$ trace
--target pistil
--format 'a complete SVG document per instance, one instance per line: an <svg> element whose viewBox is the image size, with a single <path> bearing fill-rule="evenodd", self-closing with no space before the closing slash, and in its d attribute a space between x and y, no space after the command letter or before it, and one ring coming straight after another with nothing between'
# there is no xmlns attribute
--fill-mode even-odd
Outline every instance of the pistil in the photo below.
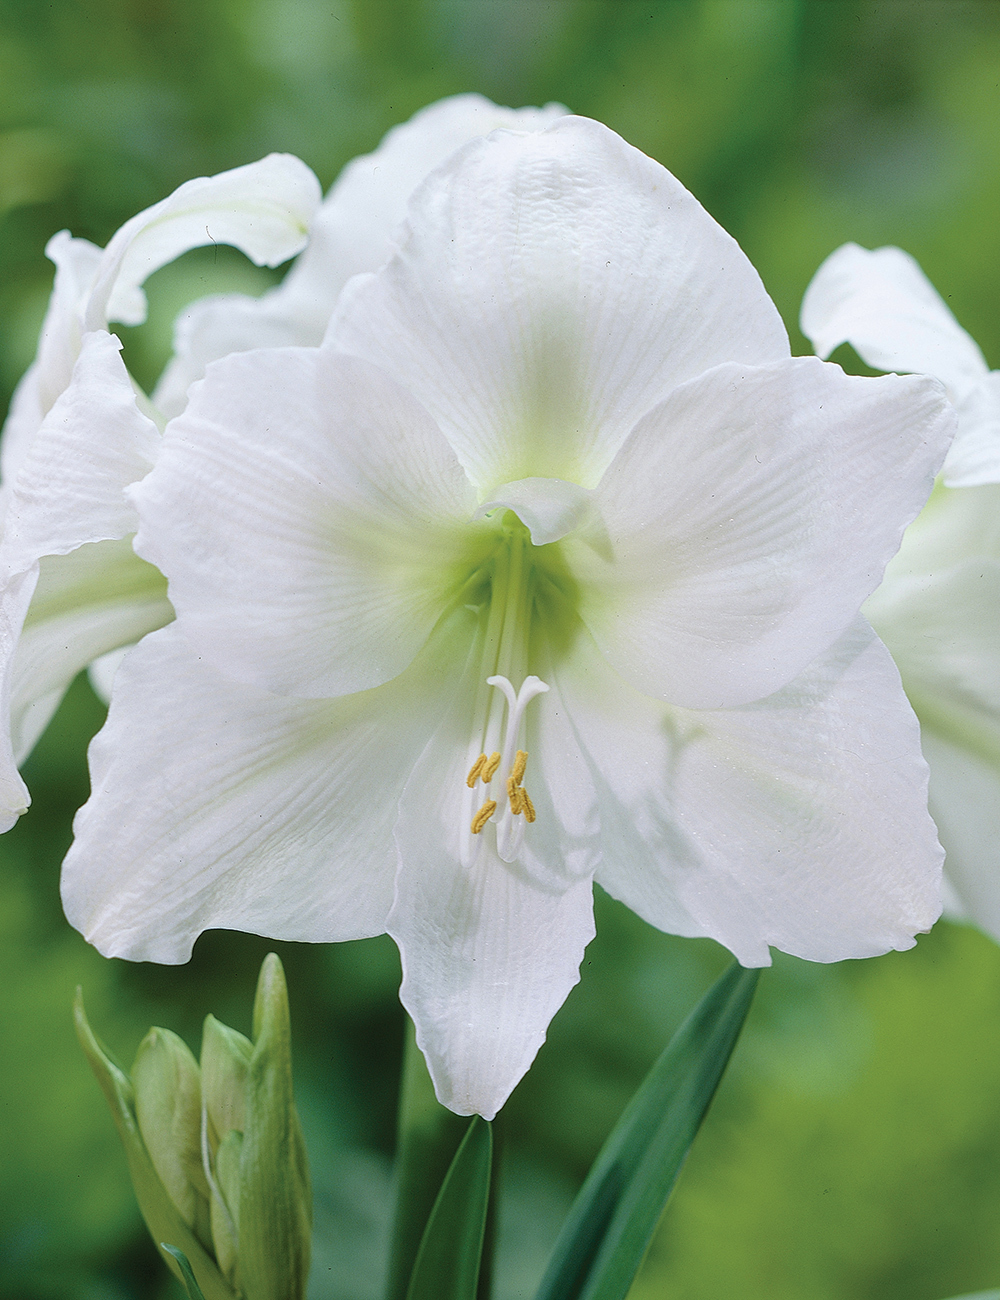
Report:
<svg viewBox="0 0 1000 1300"><path fill-rule="evenodd" d="M532 548L527 532L519 522L505 528L503 540L495 553L490 586L490 601L484 634L481 662L485 668L474 711L483 721L477 732L481 743L471 750L461 838L461 857L465 866L471 869L479 858L482 834L492 822L499 856L510 863L516 859L523 839L525 825L536 820L535 808L523 784L528 755L519 743L526 707L532 699L550 688L534 675L525 676L533 601L533 567L530 556ZM478 802L476 791L481 781L485 788ZM496 777L501 783L496 791L490 787ZM521 679L521 686L516 690L512 682Z"/></svg>

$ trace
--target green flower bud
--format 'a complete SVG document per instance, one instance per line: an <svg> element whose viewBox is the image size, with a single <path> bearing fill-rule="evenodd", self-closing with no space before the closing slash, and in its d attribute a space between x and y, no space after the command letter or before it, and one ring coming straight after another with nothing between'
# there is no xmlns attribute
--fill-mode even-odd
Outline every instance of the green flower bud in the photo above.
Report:
<svg viewBox="0 0 1000 1300"><path fill-rule="evenodd" d="M211 1206L211 1225L217 1260L221 1269L229 1281L235 1284L238 1263L240 1170L243 1136L239 1130L231 1129L219 1145L215 1155L214 1185Z"/></svg>
<svg viewBox="0 0 1000 1300"><path fill-rule="evenodd" d="M245 1036L221 1023L210 1014L204 1022L201 1052L202 1090L214 1141L219 1142L232 1130L244 1131L246 1123L246 1082L253 1045Z"/></svg>
<svg viewBox="0 0 1000 1300"><path fill-rule="evenodd" d="M247 1077L246 1126L241 1156L239 1217L240 1233L238 1284L247 1300L300 1300L305 1294L310 1252L311 1190L303 1140L293 1101L288 998L282 965L272 953L264 961L259 978L253 1016L253 1049Z"/></svg>
<svg viewBox="0 0 1000 1300"><path fill-rule="evenodd" d="M184 1252L206 1300L236 1300L237 1293L220 1271L213 1256L184 1219L177 1205L161 1180L142 1135L136 1113L135 1094L132 1082L110 1056L94 1035L87 1020L81 993L78 989L74 1010L74 1016L78 1038L111 1109L125 1152L131 1178L140 1209L155 1243L167 1243ZM183 1273L176 1259L161 1249L161 1254L174 1274L183 1282Z"/></svg>
<svg viewBox="0 0 1000 1300"><path fill-rule="evenodd" d="M188 1047L177 1035L168 1030L152 1028L140 1044L131 1073L139 1129L160 1180L186 1223L207 1246L211 1244L208 1217L209 1189L202 1161L202 1105L199 1067Z"/></svg>
<svg viewBox="0 0 1000 1300"><path fill-rule="evenodd" d="M217 1261L226 1278L235 1285L238 1259L239 1227L240 1163L246 1117L246 1083L253 1046L249 1039L209 1015L204 1024L201 1054L202 1092L206 1114L212 1177L210 1205L211 1227Z"/></svg>
<svg viewBox="0 0 1000 1300"><path fill-rule="evenodd" d="M205 1021L200 1067L183 1041L167 1030L153 1028L139 1047L131 1080L116 1066L91 1032L78 992L75 1018L80 1041L109 1102L124 1145L137 1198L150 1231L172 1271L184 1280L175 1251L162 1249L161 1242L183 1253L206 1300L303 1300L309 1268L311 1195L304 1145L293 1100L287 992L280 960L272 954L265 960L258 983L252 1042L210 1016Z"/></svg>

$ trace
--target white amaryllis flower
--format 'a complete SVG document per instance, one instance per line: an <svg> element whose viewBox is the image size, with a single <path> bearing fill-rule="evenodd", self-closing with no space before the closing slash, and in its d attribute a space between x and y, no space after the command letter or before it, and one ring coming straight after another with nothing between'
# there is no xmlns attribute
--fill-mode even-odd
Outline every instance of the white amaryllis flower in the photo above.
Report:
<svg viewBox="0 0 1000 1300"><path fill-rule="evenodd" d="M78 671L89 663L94 682L107 696L111 677L101 666L117 667L118 651L174 617L161 574L131 551L136 517L122 490L151 468L165 421L185 408L188 389L209 361L250 347L320 343L340 290L351 274L380 267L393 251L392 238L414 186L459 146L500 126L539 130L567 111L559 106L511 110L476 95L460 95L433 104L390 132L375 152L350 162L322 204L313 173L296 159L281 155L207 180L190 181L163 202L129 221L104 251L63 231L46 249L58 269L36 361L19 386L2 439L0 498L13 502L0 562L6 594L0 601L0 692L10 719L10 739L0 734L0 830L7 830L27 806L28 794L17 771ZM145 317L143 280L156 268L198 243L232 242L259 263L275 266L303 248L308 228L309 244L280 286L259 298L225 294L196 301L178 317L174 356L149 401L133 390L107 319L138 325Z"/></svg>
<svg viewBox="0 0 1000 1300"><path fill-rule="evenodd" d="M202 929L223 926L305 941L346 940L389 930L403 953L403 994L442 1101L456 1111L492 1116L531 1062L593 936L592 880L665 931L716 937L749 966L769 962L768 944L820 961L904 948L938 916L940 852L928 814L917 730L890 658L857 613L929 490L952 431L953 413L932 379L855 379L815 359L792 359L779 317L743 252L668 172L595 122L566 116L534 135L500 131L459 151L415 192L400 251L380 272L350 281L321 347L260 350L215 362L167 431L155 470L133 494L142 520L136 547L167 574L179 621L143 640L120 668L108 721L91 748L93 796L78 817L62 884L67 915L105 954L183 962Z"/></svg>
<svg viewBox="0 0 1000 1300"><path fill-rule="evenodd" d="M3 533L0 542L0 830L7 830L29 803L17 767L49 720L75 673L102 655L133 642L174 617L161 573L135 555L130 544L138 521L123 491L151 468L161 439L155 412L135 387L120 356L121 343L108 329L109 320L138 325L146 316L143 282L154 271L187 250L211 242L233 243L259 264L278 265L301 249L320 198L318 182L306 165L288 155L272 155L259 162L211 177L188 181L166 199L128 221L103 250L64 231L50 240L46 251L56 265L56 277L35 360L16 390L1 442Z"/></svg>
<svg viewBox="0 0 1000 1300"><path fill-rule="evenodd" d="M874 368L929 372L944 381L959 411L958 433L931 501L906 533L901 550L887 568L883 583L864 610L893 654L921 724L922 745L930 766L930 803L944 846L948 912L976 923L1000 943L1000 870L996 856L1000 829L1000 372L990 372L980 351L909 255L894 247L869 251L848 243L822 264L803 299L802 328L823 357L846 340Z"/></svg>

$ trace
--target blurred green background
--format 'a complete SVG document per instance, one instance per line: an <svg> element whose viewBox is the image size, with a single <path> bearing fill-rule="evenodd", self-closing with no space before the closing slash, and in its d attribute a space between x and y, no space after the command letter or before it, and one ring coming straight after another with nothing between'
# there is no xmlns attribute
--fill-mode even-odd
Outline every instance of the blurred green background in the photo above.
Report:
<svg viewBox="0 0 1000 1300"><path fill-rule="evenodd" d="M327 186L350 156L372 149L387 128L435 98L473 88L509 106L559 100L608 124L673 170L744 246L786 318L796 351L808 350L795 325L801 295L819 262L842 241L901 244L916 256L995 366L1000 361L1000 6L994 0L855 3L819 0L0 0L0 382L4 403L33 350L52 275L42 247L62 227L103 244L121 223L189 177L232 167L277 148L302 155ZM826 968L779 957L765 979L746 1034L633 1293L634 1300L905 1300L935 1300L1000 1284L1000 949L973 930L942 923L910 953ZM109 1116L71 1035L72 988L83 983L94 1028L127 1064L149 1023L173 1027L195 1047L206 1011L246 1031L263 940L220 932L204 936L187 968L105 962L69 929L58 908L58 871L74 810L87 795L84 749L103 712L84 679L79 681L27 767L34 807L0 846L0 1295L7 1300L111 1300L178 1296L142 1232ZM726 956L713 945L664 937L601 897L596 942L535 1066L504 1112L505 1176L498 1297L529 1297L569 1197L637 1081ZM396 1085L402 1032L396 955L388 939L328 948L279 944L291 984L300 1099L317 1187L315 1300L366 1300L377 1297L389 1207ZM168 353L172 315L189 298L231 287L257 292L273 280L229 250L193 252L150 282L151 322L126 334L126 356L138 379L150 385Z"/></svg>

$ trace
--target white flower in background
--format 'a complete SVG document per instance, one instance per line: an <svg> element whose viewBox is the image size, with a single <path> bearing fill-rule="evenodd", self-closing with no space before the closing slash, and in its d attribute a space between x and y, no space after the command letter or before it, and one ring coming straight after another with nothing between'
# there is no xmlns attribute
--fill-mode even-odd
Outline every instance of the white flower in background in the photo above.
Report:
<svg viewBox="0 0 1000 1300"><path fill-rule="evenodd" d="M78 671L108 651L133 642L173 617L161 574L134 554L131 543L138 519L123 490L149 472L161 439L154 413L135 388L120 355L121 343L108 329L109 320L140 324L147 310L141 285L152 272L188 249L210 242L233 243L259 264L277 265L301 249L320 198L318 182L306 165L288 155L272 155L259 162L211 177L188 181L166 199L128 221L102 250L63 231L50 241L46 251L56 265L56 278L35 361L17 388L2 438L3 528L0 559L0 829L7 830L29 803L16 764L27 754Z"/></svg>
<svg viewBox="0 0 1000 1300"><path fill-rule="evenodd" d="M887 568L884 582L864 610L893 654L920 722L923 748L930 767L930 803L946 852L947 909L952 914L972 921L1000 941L1000 439L1000 372L990 372L979 350L909 255L894 247L869 251L848 243L825 260L808 288L802 307L802 328L822 357L847 340L871 367L931 373L943 381L959 411L958 433L931 501L906 533L901 550Z"/></svg>
<svg viewBox="0 0 1000 1300"><path fill-rule="evenodd" d="M4 593L0 606L0 694L10 729L0 720L0 830L8 830L29 801L18 770L77 672L90 663L93 683L107 696L119 651L174 617L162 576L131 550L136 516L122 489L149 471L159 444L159 429L185 406L188 388L210 360L247 348L286 343L319 343L342 285L357 271L377 269L393 251L392 236L415 185L460 145L501 125L533 130L553 122L565 108L506 110L477 95L462 95L432 105L389 133L376 152L350 162L320 207L318 184L306 165L284 154L210 179L190 181L163 202L127 222L104 251L63 231L47 245L58 271L35 362L18 387L2 437L0 498L11 503L0 562ZM199 300L178 317L176 351L149 403L128 377L107 320L139 324L147 311L141 285L151 272L193 246L231 242L260 264L277 265L304 247L308 228L310 244L280 286L258 299L233 294Z"/></svg>
<svg viewBox="0 0 1000 1300"><path fill-rule="evenodd" d="M959 414L958 430L942 470L942 481L949 487L975 486L1000 482L1000 371L990 371L978 346L956 320L914 259L897 247L885 247L871 251L849 242L829 256L817 272L803 297L801 327L820 357L828 357L837 346L848 341L865 363L875 369L926 374L940 378Z"/></svg>
<svg viewBox="0 0 1000 1300"><path fill-rule="evenodd" d="M459 151L415 192L398 256L344 290L323 346L237 353L213 364L167 432L154 472L131 494L142 518L136 548L167 574L179 621L145 639L122 663L106 727L91 747L93 797L79 814L62 886L67 915L105 954L180 963L202 929L220 926L315 942L391 933L403 953L403 994L444 1104L491 1117L531 1062L593 936L592 880L665 931L716 937L749 966L769 962L768 944L824 962L907 947L938 915L940 854L929 817L917 729L889 656L857 613L929 490L952 432L953 413L932 379L855 379L813 358L792 359L779 317L743 252L668 172L595 122L565 116L537 134L500 131Z"/></svg>

